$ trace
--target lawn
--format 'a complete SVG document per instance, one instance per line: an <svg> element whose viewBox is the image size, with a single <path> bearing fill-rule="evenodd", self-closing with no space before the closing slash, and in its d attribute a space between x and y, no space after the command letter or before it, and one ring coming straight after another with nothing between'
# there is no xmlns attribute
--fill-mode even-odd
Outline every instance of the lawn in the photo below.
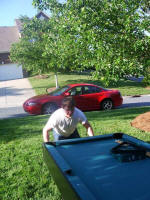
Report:
<svg viewBox="0 0 150 200"><path fill-rule="evenodd" d="M115 87L111 85L107 88L119 89L120 90L122 95L124 96L135 95L150 94L150 89L145 88L143 83L139 82L140 83L128 80L120 80L116 86ZM92 80L91 76L83 74L58 74L58 81L60 86L63 86L70 83L91 83L103 86L103 85L100 81ZM36 94L42 94L46 92L46 88L56 87L55 86L55 81L54 76L52 73L47 77L49 78L41 79L34 77L30 77L29 79L32 85L36 92Z"/></svg>
<svg viewBox="0 0 150 200"><path fill-rule="evenodd" d="M30 117L14 119L0 120L0 173L0 200L49 200L61 200L61 196L48 171L48 169L43 160L42 151L42 129L48 118L48 116L28 116ZM93 127L95 135L100 135L108 133L123 132L136 137L145 141L150 142L150 132L143 132L130 126L130 122L138 115L145 112L149 111L150 107L137 107L139 108L121 109L117 109L109 111L103 111L85 112L86 115ZM86 133L83 127L79 125L78 129L82 137L86 137Z"/></svg>

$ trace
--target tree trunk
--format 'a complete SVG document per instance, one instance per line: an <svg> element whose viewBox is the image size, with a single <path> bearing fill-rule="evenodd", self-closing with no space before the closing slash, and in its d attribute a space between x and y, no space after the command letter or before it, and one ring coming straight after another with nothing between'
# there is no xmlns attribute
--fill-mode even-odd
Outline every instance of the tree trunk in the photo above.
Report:
<svg viewBox="0 0 150 200"><path fill-rule="evenodd" d="M55 73L55 78L56 88L59 88L58 79L57 73Z"/></svg>

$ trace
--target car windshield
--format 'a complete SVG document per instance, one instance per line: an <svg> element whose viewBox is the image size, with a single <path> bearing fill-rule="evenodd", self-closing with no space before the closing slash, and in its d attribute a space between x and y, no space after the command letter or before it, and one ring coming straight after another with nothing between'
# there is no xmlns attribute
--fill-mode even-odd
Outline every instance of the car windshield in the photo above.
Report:
<svg viewBox="0 0 150 200"><path fill-rule="evenodd" d="M66 87L59 88L49 93L50 95L55 96L59 96L60 95L68 89L69 89L69 86L64 86Z"/></svg>

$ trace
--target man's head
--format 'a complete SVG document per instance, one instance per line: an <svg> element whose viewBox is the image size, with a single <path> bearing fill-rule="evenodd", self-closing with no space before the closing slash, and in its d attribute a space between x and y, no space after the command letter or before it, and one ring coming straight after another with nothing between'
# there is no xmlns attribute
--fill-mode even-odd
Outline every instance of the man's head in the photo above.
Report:
<svg viewBox="0 0 150 200"><path fill-rule="evenodd" d="M62 107L64 110L67 116L70 117L73 113L75 105L75 102L72 96L67 96L69 97L65 97L62 102Z"/></svg>

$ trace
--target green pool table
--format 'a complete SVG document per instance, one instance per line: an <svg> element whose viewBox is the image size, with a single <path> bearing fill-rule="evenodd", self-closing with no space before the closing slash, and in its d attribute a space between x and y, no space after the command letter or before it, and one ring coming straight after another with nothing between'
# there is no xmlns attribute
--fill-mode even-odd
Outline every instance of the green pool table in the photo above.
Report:
<svg viewBox="0 0 150 200"><path fill-rule="evenodd" d="M110 134L99 136L90 137L67 140L61 140L63 141L44 143L43 146L43 151L44 159L54 180L60 191L64 200L150 200L150 144L147 143L125 134L119 133L115 134Z"/></svg>

